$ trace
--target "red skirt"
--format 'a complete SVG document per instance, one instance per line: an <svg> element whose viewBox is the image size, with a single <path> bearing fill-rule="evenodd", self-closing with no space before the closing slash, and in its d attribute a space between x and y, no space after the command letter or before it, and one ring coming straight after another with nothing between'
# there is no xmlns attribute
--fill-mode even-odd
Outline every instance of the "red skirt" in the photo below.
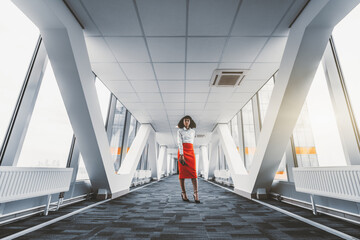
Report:
<svg viewBox="0 0 360 240"><path fill-rule="evenodd" d="M186 163L184 166L178 161L179 174L179 178L181 179L188 178L197 178L196 165L196 160L193 147L193 144L189 143L183 143L183 152ZM180 157L180 153L178 149L178 160Z"/></svg>

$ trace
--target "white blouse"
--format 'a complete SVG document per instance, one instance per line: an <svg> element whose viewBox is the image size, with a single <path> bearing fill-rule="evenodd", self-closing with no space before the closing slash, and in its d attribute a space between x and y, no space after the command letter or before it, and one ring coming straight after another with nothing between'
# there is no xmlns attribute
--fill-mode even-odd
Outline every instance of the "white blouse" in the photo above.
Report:
<svg viewBox="0 0 360 240"><path fill-rule="evenodd" d="M177 133L177 138L178 146L180 154L181 155L183 155L183 143L189 143L193 144L195 136L195 130L191 128L187 129L185 127L183 128L178 130Z"/></svg>

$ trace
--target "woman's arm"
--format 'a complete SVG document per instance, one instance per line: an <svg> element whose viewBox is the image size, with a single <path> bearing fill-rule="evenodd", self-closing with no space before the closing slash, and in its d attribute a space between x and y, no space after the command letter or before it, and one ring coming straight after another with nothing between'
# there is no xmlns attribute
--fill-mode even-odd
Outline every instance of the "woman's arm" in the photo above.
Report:
<svg viewBox="0 0 360 240"><path fill-rule="evenodd" d="M183 148L182 139L180 131L180 128L177 132L177 138L178 148L181 156L182 154L183 156Z"/></svg>

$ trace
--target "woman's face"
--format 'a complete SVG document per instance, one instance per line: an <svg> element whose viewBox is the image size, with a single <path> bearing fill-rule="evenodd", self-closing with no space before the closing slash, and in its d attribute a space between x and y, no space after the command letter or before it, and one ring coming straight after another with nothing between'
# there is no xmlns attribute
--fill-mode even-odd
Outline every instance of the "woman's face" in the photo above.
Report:
<svg viewBox="0 0 360 240"><path fill-rule="evenodd" d="M188 128L189 128L190 124L190 119L186 118L183 120L183 122L185 127Z"/></svg>

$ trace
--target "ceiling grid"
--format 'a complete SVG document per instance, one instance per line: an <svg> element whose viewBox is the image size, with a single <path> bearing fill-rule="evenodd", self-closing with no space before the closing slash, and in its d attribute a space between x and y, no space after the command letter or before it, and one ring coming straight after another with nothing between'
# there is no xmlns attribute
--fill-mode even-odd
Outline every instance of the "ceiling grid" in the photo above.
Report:
<svg viewBox="0 0 360 240"><path fill-rule="evenodd" d="M217 122L228 122L239 110L263 85L279 66L287 37L289 23L301 8L305 0L180 0L109 0L105 1L89 0L66 0L84 25L84 32L93 71L126 108L142 123L151 123L157 132L161 132L166 145L175 146L176 140L176 123L185 114L189 114L198 122L198 134L209 134ZM210 87L210 79L213 71L218 68L231 69L251 69L238 88Z"/></svg>

